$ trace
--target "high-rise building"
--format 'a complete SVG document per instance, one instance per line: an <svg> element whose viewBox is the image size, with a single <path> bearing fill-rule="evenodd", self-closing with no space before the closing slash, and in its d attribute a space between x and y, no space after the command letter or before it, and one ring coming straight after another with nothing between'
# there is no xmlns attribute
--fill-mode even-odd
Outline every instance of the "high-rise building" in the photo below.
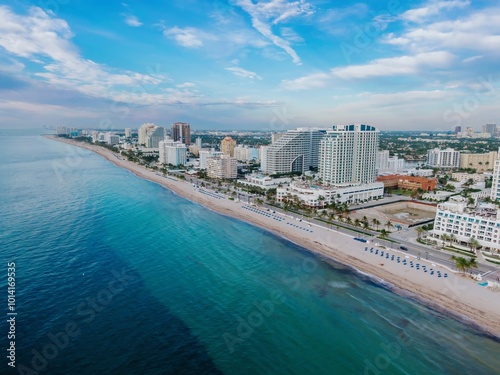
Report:
<svg viewBox="0 0 500 375"><path fill-rule="evenodd" d="M165 135L165 128L157 126L151 123L146 123L140 126L138 133L139 144L149 148L159 148L159 142L163 140Z"/></svg>
<svg viewBox="0 0 500 375"><path fill-rule="evenodd" d="M125 128L125 136L126 138L130 138L132 133L132 129L130 128Z"/></svg>
<svg viewBox="0 0 500 375"><path fill-rule="evenodd" d="M271 143L273 143L277 141L278 139L282 137L284 133L272 133L271 136Z"/></svg>
<svg viewBox="0 0 500 375"><path fill-rule="evenodd" d="M236 145L236 140L235 140L229 136L227 136L221 141L220 148L221 152L232 157L234 157L234 149Z"/></svg>
<svg viewBox="0 0 500 375"><path fill-rule="evenodd" d="M170 136L174 141L179 141L183 143L187 146L188 146L192 143L191 142L190 124L181 122L177 122L172 125L171 129Z"/></svg>
<svg viewBox="0 0 500 375"><path fill-rule="evenodd" d="M456 136L457 135L460 133L461 133L462 129L461 126L455 126L454 132Z"/></svg>
<svg viewBox="0 0 500 375"><path fill-rule="evenodd" d="M209 150L201 150L199 151L199 155L200 169L207 169L208 165L208 159L221 156L223 153L219 151L216 151L213 149Z"/></svg>
<svg viewBox="0 0 500 375"><path fill-rule="evenodd" d="M195 141L196 146L200 149L202 148L202 139L199 137L197 137Z"/></svg>
<svg viewBox="0 0 500 375"><path fill-rule="evenodd" d="M267 174L284 174L294 172L302 173L318 166L319 143L326 133L326 129L310 128L299 128L295 130L290 130L283 134L278 140L267 147L265 153L267 155L261 157L266 159L263 169Z"/></svg>
<svg viewBox="0 0 500 375"><path fill-rule="evenodd" d="M459 167L460 163L460 152L455 150L451 148L443 149L436 148L428 151L427 158L427 164L432 167L437 167L452 168Z"/></svg>
<svg viewBox="0 0 500 375"><path fill-rule="evenodd" d="M138 143L141 145L145 145L146 143L146 137L148 129L153 127L156 126L152 123L145 123L141 125L138 130Z"/></svg>
<svg viewBox="0 0 500 375"><path fill-rule="evenodd" d="M212 178L227 179L237 179L237 159L225 154L217 157L212 157L208 158L207 163L207 173L208 177Z"/></svg>
<svg viewBox="0 0 500 375"><path fill-rule="evenodd" d="M494 201L500 200L500 149L499 147L498 154L498 155L494 163L493 177L492 180L491 194L490 198L493 202Z"/></svg>
<svg viewBox="0 0 500 375"><path fill-rule="evenodd" d="M165 128L156 126L155 128L151 129L148 132L146 136L146 147L151 148L158 148L159 146L159 142L164 139L165 135Z"/></svg>
<svg viewBox="0 0 500 375"><path fill-rule="evenodd" d="M377 172L379 172L387 170L389 166L389 150L381 150L377 152L376 159L376 166Z"/></svg>
<svg viewBox="0 0 500 375"><path fill-rule="evenodd" d="M483 125L482 130L483 133L487 133L491 135L491 137L496 137L497 127L497 125L495 124L485 124L487 125Z"/></svg>
<svg viewBox="0 0 500 375"><path fill-rule="evenodd" d="M349 125L333 126L331 130L327 131L326 136L321 140L320 145L319 174L320 178L325 182L337 185L350 184L366 184L374 182L376 178L376 159L379 142L379 131L373 126L361 124Z"/></svg>

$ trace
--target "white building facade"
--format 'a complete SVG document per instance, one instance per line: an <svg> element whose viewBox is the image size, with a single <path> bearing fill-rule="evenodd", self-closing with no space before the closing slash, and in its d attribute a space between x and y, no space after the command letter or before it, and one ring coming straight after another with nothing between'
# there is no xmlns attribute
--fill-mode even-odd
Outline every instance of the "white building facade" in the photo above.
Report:
<svg viewBox="0 0 500 375"><path fill-rule="evenodd" d="M295 130L290 130L285 133L271 145L267 146L265 159L266 163L263 170L269 174L283 174L295 172L302 173L318 166L319 144L326 133L326 129L310 128L299 128Z"/></svg>
<svg viewBox="0 0 500 375"><path fill-rule="evenodd" d="M335 185L340 184L355 184L372 183L376 178L376 162L379 139L379 131L373 126L361 124L349 125L334 126L327 133L320 143L319 176L324 182L330 183Z"/></svg>
<svg viewBox="0 0 500 375"><path fill-rule="evenodd" d="M289 187L277 188L277 194L276 199L279 203L296 196L300 202L310 207L322 207L333 202L338 203L343 203L354 204L383 198L384 190L384 185L381 181L368 184L363 184L348 186L325 186L317 185L301 182L292 182Z"/></svg>
<svg viewBox="0 0 500 375"><path fill-rule="evenodd" d="M433 237L440 238L444 234L454 236L454 241L466 247L471 238L475 238L485 250L496 251L500 251L500 220L496 206L492 204L483 204L473 208L467 207L467 201L465 200L449 201L444 203L438 204L434 225L432 232Z"/></svg>
<svg viewBox="0 0 500 375"><path fill-rule="evenodd" d="M455 150L451 148L443 149L436 148L428 151L427 158L427 164L432 167L454 168L458 168L460 165L460 152Z"/></svg>

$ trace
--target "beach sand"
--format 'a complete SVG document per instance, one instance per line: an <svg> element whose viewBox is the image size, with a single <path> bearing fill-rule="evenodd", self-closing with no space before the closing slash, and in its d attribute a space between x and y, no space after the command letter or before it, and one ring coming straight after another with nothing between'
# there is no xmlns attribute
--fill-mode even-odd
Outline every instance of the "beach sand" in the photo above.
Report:
<svg viewBox="0 0 500 375"><path fill-rule="evenodd" d="M382 249L373 243L364 243L353 240L353 236L305 222L300 222L288 216L276 213L274 218L265 216L262 212L251 210L247 204L226 199L218 199L201 192L186 181L176 179L172 177L166 178L153 171L124 159L120 155L102 147L68 139L49 136L49 138L93 151L120 167L127 169L138 176L160 184L179 195L220 213L248 222L286 238L327 259L332 259L388 283L395 292L407 295L435 308L448 310L453 316L476 326L495 336L500 337L500 293L479 285L468 277L438 264L433 265L425 260L418 260L402 251L390 249ZM410 260L421 265L419 270L409 265ZM397 256L407 260L407 265L397 262ZM395 256L393 260L385 258L387 253ZM426 265L427 273L421 268ZM438 269L443 276L437 276ZM378 247L380 253L374 254ZM434 274L429 274L432 267ZM384 251L384 256L379 255Z"/></svg>

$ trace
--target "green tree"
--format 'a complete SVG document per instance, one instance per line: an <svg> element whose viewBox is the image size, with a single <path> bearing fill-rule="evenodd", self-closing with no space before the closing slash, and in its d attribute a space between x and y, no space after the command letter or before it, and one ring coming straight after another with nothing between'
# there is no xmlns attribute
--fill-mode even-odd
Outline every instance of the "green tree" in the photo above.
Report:
<svg viewBox="0 0 500 375"><path fill-rule="evenodd" d="M418 227L416 228L417 234L417 238L420 239L423 232L424 232L424 228L422 227Z"/></svg>
<svg viewBox="0 0 500 375"><path fill-rule="evenodd" d="M386 227L389 232L391 228L394 227L394 226L390 220L389 220L385 223L385 227Z"/></svg>
<svg viewBox="0 0 500 375"><path fill-rule="evenodd" d="M475 238L471 238L469 241L469 246L472 252L475 253L476 253L478 248L480 247L480 243Z"/></svg>
<svg viewBox="0 0 500 375"><path fill-rule="evenodd" d="M468 267L468 261L463 257L458 257L453 255L451 258L451 260L455 262L455 267L459 270L463 272L465 275L465 271Z"/></svg>

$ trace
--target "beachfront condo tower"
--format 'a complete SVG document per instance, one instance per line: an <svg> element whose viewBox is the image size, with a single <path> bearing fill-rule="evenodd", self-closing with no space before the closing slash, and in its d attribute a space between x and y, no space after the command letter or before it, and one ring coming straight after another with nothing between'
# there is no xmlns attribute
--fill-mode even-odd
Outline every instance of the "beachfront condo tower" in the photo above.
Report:
<svg viewBox="0 0 500 375"><path fill-rule="evenodd" d="M228 155L232 157L234 157L234 151L236 144L236 140L235 140L229 136L226 136L221 142L220 146L220 150L223 154Z"/></svg>
<svg viewBox="0 0 500 375"><path fill-rule="evenodd" d="M379 131L373 126L361 124L355 125L345 125L333 126L332 130L328 130L325 137L321 140L319 150L319 176L325 182L336 185L353 184L365 184L372 183L376 178L376 161L379 142Z"/></svg>
<svg viewBox="0 0 500 375"><path fill-rule="evenodd" d="M289 130L273 143L266 148L266 154L264 158L266 162L264 170L267 173L272 175L277 174L285 174L295 172L302 173L318 167L318 153L320 140L326 135L326 129L310 128L299 128L295 130Z"/></svg>
<svg viewBox="0 0 500 375"><path fill-rule="evenodd" d="M171 129L170 136L174 141L178 141L188 146L191 144L191 139L190 124L181 122L177 122L172 125Z"/></svg>

